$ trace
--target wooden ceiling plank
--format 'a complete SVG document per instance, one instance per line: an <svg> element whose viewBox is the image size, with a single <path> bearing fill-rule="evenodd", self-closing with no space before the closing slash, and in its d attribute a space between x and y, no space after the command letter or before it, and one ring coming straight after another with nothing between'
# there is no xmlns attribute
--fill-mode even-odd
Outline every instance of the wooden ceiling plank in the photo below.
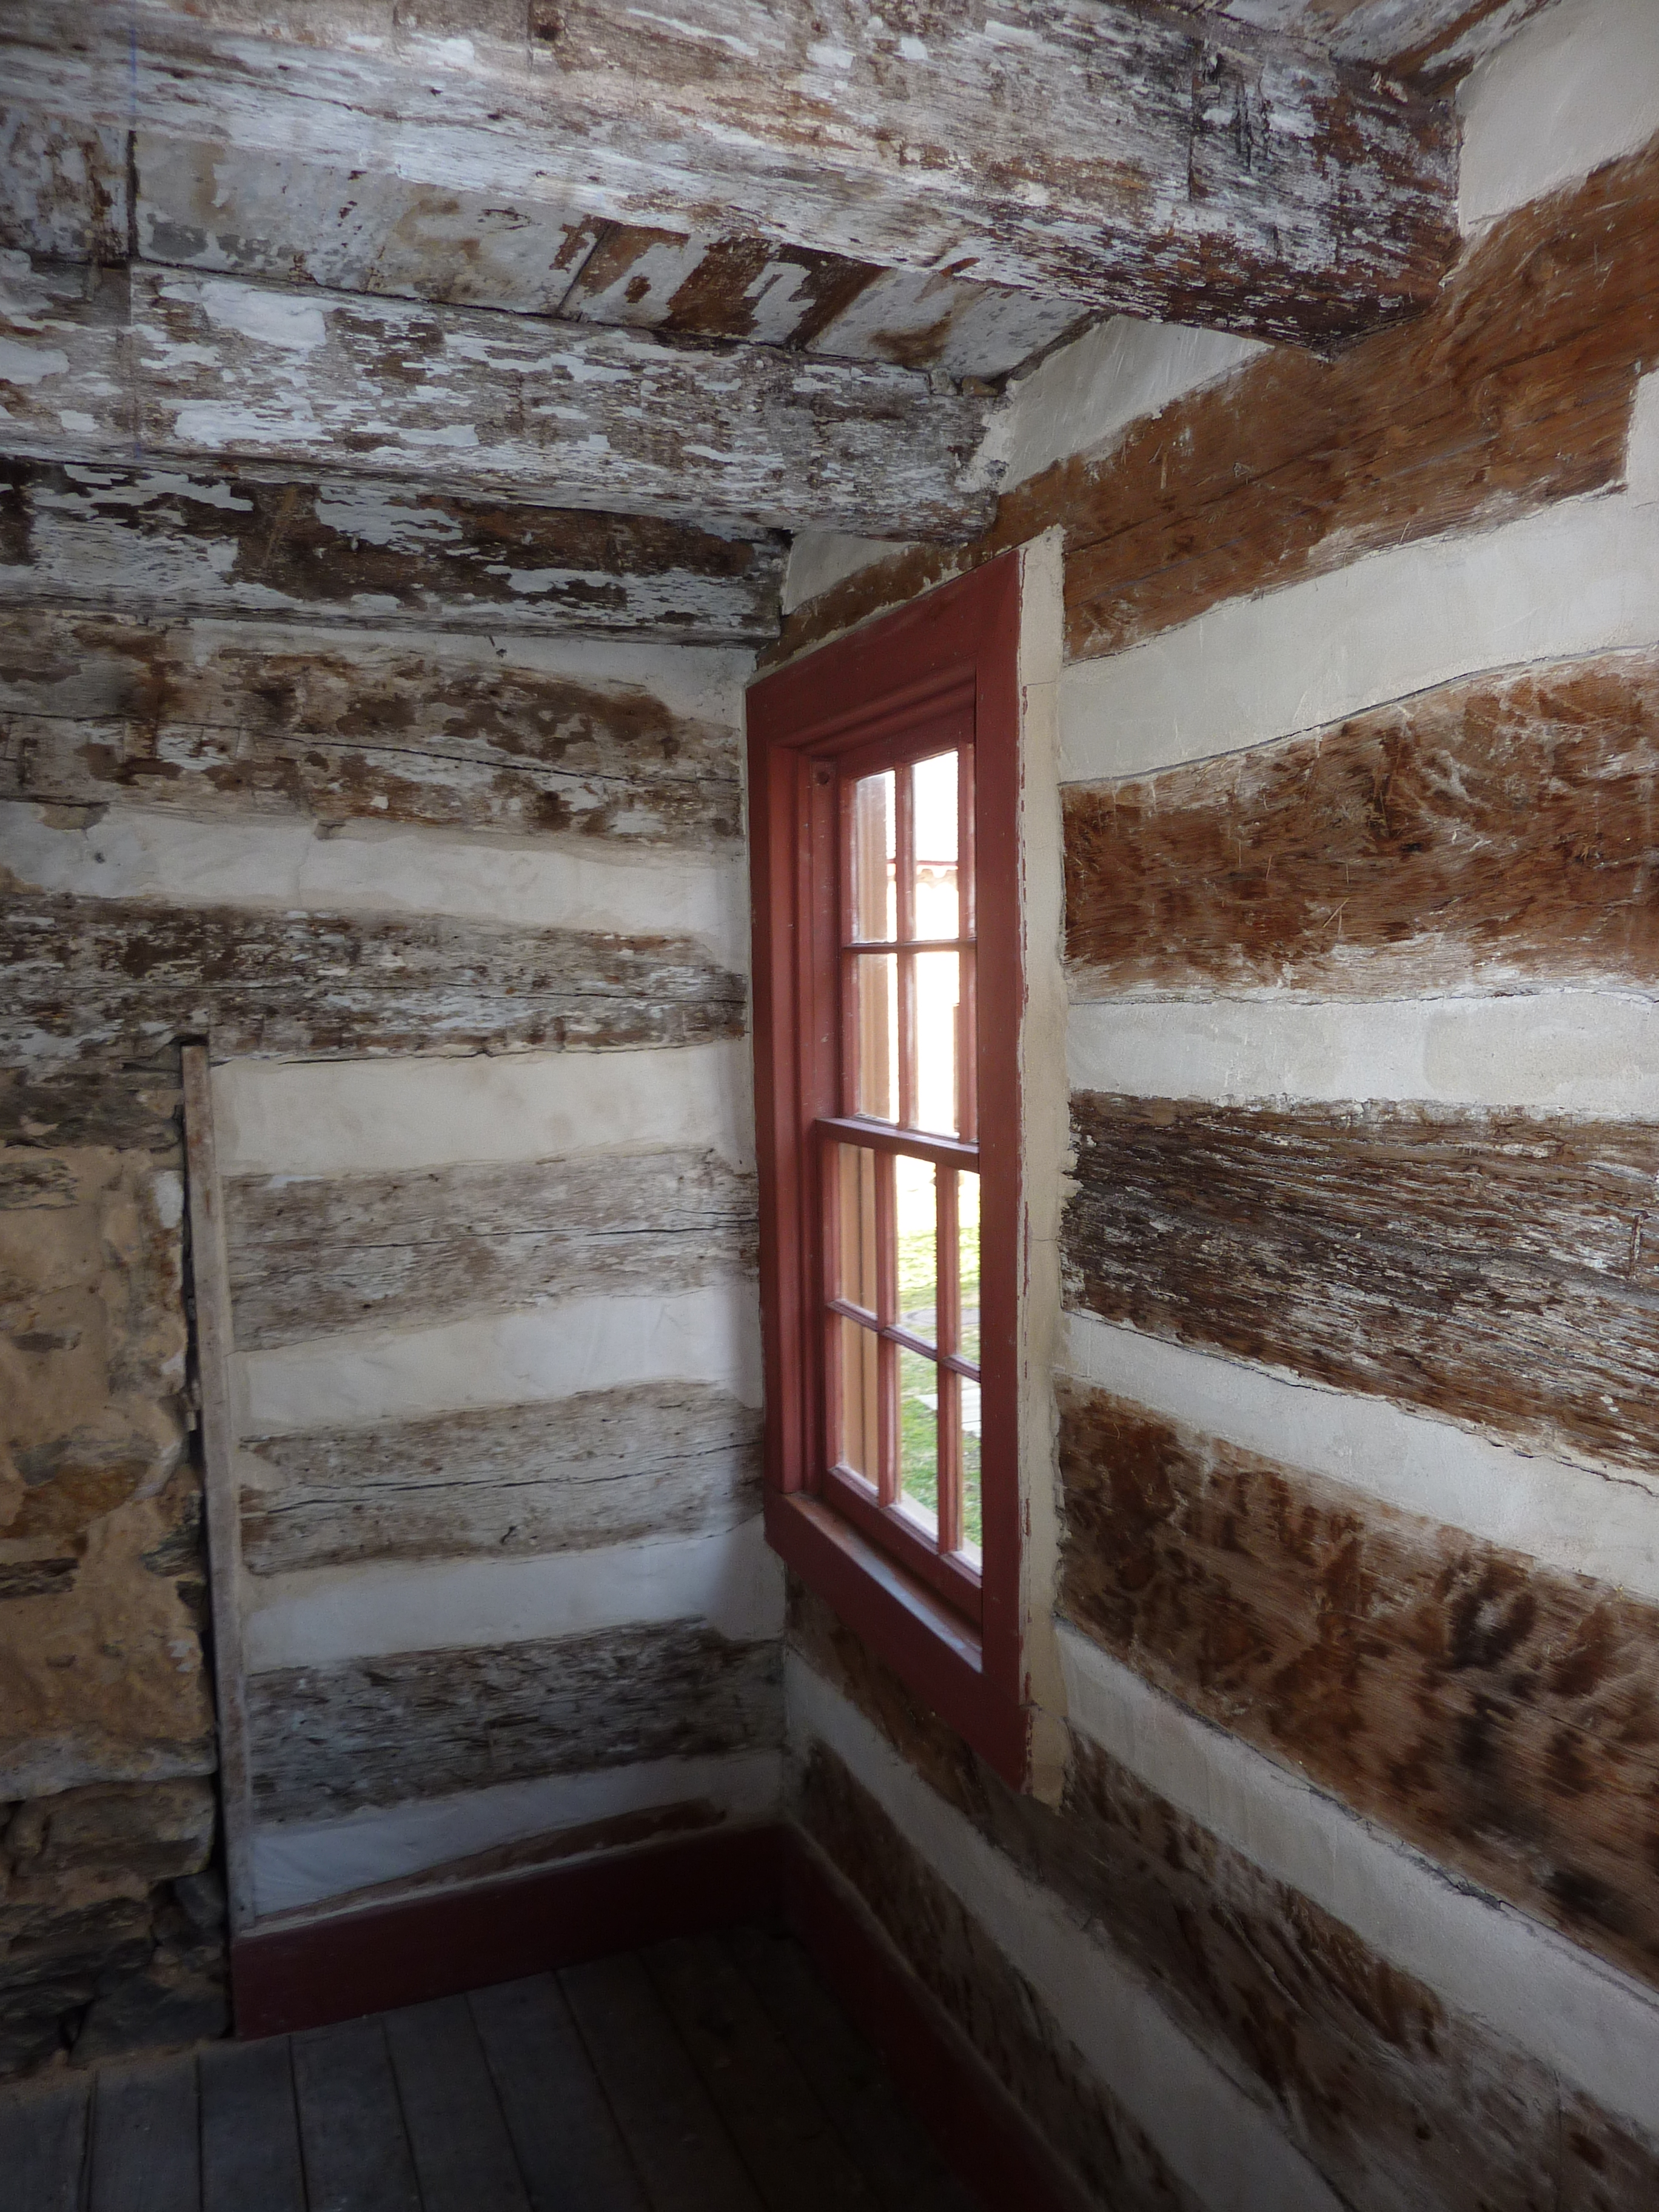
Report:
<svg viewBox="0 0 1659 2212"><path fill-rule="evenodd" d="M1085 0L1030 0L1006 24L986 0L922 7L905 31L855 0L678 0L672 16L584 0L531 0L529 43L407 39L368 26L349 46L337 12L268 0L247 27L138 5L135 70L127 21L57 0L18 0L8 24L13 96L104 125L133 115L143 130L278 151L459 191L529 197L611 220L717 235L737 231L875 264L963 276L1122 311L1325 345L1419 307L1437 286L1454 248L1455 122L1446 106L1335 69L1328 59L1205 16L1182 22Z"/></svg>
<svg viewBox="0 0 1659 2212"><path fill-rule="evenodd" d="M133 265L124 272L13 266L8 306L0 307L0 429L12 453L46 460L239 465L248 473L363 476L472 496L788 529L832 528L868 536L966 538L986 526L995 507L994 483L973 471L986 421L981 400L931 389L924 375L886 365L813 360L763 347L692 345L642 333Z"/></svg>

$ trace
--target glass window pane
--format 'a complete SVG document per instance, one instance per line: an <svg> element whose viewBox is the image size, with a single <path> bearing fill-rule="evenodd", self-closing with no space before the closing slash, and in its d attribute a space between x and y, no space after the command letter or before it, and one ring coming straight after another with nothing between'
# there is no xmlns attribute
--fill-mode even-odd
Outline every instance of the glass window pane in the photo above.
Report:
<svg viewBox="0 0 1659 2212"><path fill-rule="evenodd" d="M898 1048L897 957L892 954L865 954L855 957L854 1050L855 1062L854 1111L888 1121L897 1121L896 1075Z"/></svg>
<svg viewBox="0 0 1659 2212"><path fill-rule="evenodd" d="M838 1436L832 1443L832 1453L845 1466L865 1477L873 1485L878 1484L878 1340L874 1332L839 1316L830 1324L838 1336L839 1390Z"/></svg>
<svg viewBox="0 0 1659 2212"><path fill-rule="evenodd" d="M929 1164L902 1156L894 1160L898 1275L898 1326L932 1344L937 1338L937 1221L933 1167Z"/></svg>
<svg viewBox="0 0 1659 2212"><path fill-rule="evenodd" d="M958 1172L958 1278L960 1308L958 1349L963 1357L977 1366L981 1358L980 1309L980 1179L975 1173ZM975 1395L974 1433L977 1434L977 1402ZM967 1433L966 1403L964 1400L964 1430Z"/></svg>
<svg viewBox="0 0 1659 2212"><path fill-rule="evenodd" d="M943 1133L955 1133L959 1128L958 1084L960 957L955 951L920 953L915 956L916 1036L915 1127Z"/></svg>
<svg viewBox="0 0 1659 2212"><path fill-rule="evenodd" d="M899 1498L915 1516L936 1534L938 1496L938 1370L931 1361L918 1353L900 1350L897 1359L900 1425Z"/></svg>
<svg viewBox="0 0 1659 2212"><path fill-rule="evenodd" d="M976 1565L982 1543L982 1499L981 1477L981 1387L963 1378L959 1382L962 1410L963 1513L963 1548L974 1555Z"/></svg>
<svg viewBox="0 0 1659 2212"><path fill-rule="evenodd" d="M878 1312L878 1279L876 1230L876 1162L874 1154L862 1147L835 1146L838 1268L833 1294L875 1315Z"/></svg>
<svg viewBox="0 0 1659 2212"><path fill-rule="evenodd" d="M957 862L957 755L953 751L915 764L913 769L915 937L952 939L958 935Z"/></svg>
<svg viewBox="0 0 1659 2212"><path fill-rule="evenodd" d="M890 770L858 780L854 786L852 832L853 935L855 941L891 941L896 938L896 775Z"/></svg>

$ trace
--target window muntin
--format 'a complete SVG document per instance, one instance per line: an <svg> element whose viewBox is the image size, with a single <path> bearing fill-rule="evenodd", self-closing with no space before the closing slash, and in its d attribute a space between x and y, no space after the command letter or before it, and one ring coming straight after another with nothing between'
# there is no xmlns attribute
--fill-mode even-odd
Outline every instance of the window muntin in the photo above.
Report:
<svg viewBox="0 0 1659 2212"><path fill-rule="evenodd" d="M982 1531L979 1455L978 1167L975 1002L974 753L969 738L881 764L837 765L840 1116L817 1123L825 1200L823 1451L826 1489L864 1528L963 1612L979 1617Z"/></svg>

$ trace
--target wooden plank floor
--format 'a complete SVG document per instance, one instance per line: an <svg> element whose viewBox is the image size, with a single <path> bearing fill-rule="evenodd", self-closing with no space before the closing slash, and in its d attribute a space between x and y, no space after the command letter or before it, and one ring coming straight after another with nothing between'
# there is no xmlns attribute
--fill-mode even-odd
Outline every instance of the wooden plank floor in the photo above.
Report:
<svg viewBox="0 0 1659 2212"><path fill-rule="evenodd" d="M0 2212L975 2212L902 2102L879 2061L839 2008L793 1938L747 1928L675 1942L503 1986L281 2039L70 2075L0 2095Z"/></svg>

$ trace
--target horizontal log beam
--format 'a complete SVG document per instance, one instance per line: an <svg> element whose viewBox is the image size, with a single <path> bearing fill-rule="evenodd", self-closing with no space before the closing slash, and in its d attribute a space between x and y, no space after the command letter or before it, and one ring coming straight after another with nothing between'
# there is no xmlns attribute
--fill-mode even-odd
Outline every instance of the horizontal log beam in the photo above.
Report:
<svg viewBox="0 0 1659 2212"><path fill-rule="evenodd" d="M614 10L593 0L532 0L528 38L473 35L465 48L400 27L389 4L353 22L292 0L226 25L147 8L88 31L83 11L47 3L15 10L8 64L15 97L95 132L130 129L296 153L301 159L629 222L739 232L869 263L963 276L1117 310L1322 345L1351 337L1425 302L1454 245L1455 125L1449 108L1238 27L1069 0L1034 0L1007 26L985 5L927 11L913 30L852 3L768 8L758 0L689 0L671 15Z"/></svg>
<svg viewBox="0 0 1659 2212"><path fill-rule="evenodd" d="M732 1643L709 1626L690 1620L636 1626L487 1648L421 1651L254 1674L248 1681L256 1807L268 1820L312 1818L553 1774L628 1765L642 1760L776 1748L783 1735L780 1650L776 1643Z"/></svg>
<svg viewBox="0 0 1659 2212"><path fill-rule="evenodd" d="M422 1327L574 1297L667 1294L743 1276L755 1267L754 1194L750 1181L712 1152L690 1150L499 1164L465 1164L393 1176L236 1177L226 1185L225 1218L235 1343L242 1352L318 1339L343 1328Z"/></svg>
<svg viewBox="0 0 1659 2212"><path fill-rule="evenodd" d="M307 819L325 826L363 821L543 837L563 833L639 846L676 846L708 855L736 843L742 822L737 734L731 727L684 711L640 681L600 679L582 669L537 668L523 659L481 660L476 646L416 648L413 641L302 635L262 623L161 626L116 617L0 609L0 799L85 807L122 799L203 820Z"/></svg>
<svg viewBox="0 0 1659 2212"><path fill-rule="evenodd" d="M0 458L0 606L71 606L167 619L247 616L362 628L519 635L613 634L754 645L775 637L783 559L781 538L743 537L683 521L477 499L366 481L270 480L234 470L57 462Z"/></svg>
<svg viewBox="0 0 1659 2212"><path fill-rule="evenodd" d="M104 272L52 264L30 268L11 255L0 295L0 422L9 453L53 462L239 464L246 473L372 478L476 497L786 529L828 528L876 536L964 538L987 526L995 505L994 481L973 465L987 418L983 400L933 389L926 375L886 364L812 362L769 347L673 343L641 332L191 275L144 264Z"/></svg>
<svg viewBox="0 0 1659 2212"><path fill-rule="evenodd" d="M250 1572L260 1577L378 1559L510 1558L725 1531L760 1511L760 1415L708 1383L667 1382L583 1392L568 1398L344 1428L245 1439L240 1462L243 1553Z"/></svg>

